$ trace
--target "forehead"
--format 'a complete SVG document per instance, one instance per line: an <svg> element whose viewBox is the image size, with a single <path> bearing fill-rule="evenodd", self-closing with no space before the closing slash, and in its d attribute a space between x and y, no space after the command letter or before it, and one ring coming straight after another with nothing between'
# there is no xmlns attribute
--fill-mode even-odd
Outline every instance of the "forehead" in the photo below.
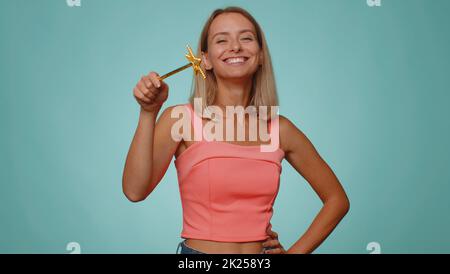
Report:
<svg viewBox="0 0 450 274"><path fill-rule="evenodd" d="M209 29L209 33L211 36L219 32L231 32L229 33L237 32L244 29L249 29L255 32L255 28L251 21L243 15L239 13L224 13L217 16L213 21Z"/></svg>

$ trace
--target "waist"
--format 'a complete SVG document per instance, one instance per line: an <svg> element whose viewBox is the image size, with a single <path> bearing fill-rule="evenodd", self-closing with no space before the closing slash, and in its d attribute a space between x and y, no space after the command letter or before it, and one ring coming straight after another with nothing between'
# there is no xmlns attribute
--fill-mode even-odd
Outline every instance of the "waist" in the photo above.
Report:
<svg viewBox="0 0 450 274"><path fill-rule="evenodd" d="M186 239L186 245L198 251L209 254L260 254L263 250L262 243L265 241L243 242L219 242L206 240L192 239Z"/></svg>

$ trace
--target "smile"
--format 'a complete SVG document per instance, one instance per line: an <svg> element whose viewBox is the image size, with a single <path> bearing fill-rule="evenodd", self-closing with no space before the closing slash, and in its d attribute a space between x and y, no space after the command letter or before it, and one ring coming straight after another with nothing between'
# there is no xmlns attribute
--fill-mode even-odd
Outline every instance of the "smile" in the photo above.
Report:
<svg viewBox="0 0 450 274"><path fill-rule="evenodd" d="M229 65L240 65L245 63L249 58L247 57L231 57L223 60L223 62L224 62Z"/></svg>

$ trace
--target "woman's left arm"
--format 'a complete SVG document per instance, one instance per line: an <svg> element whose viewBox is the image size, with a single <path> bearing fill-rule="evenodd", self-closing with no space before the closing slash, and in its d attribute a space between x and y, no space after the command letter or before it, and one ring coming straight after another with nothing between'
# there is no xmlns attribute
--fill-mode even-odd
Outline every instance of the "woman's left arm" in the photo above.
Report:
<svg viewBox="0 0 450 274"><path fill-rule="evenodd" d="M280 131L280 146L285 152L285 159L306 179L323 203L323 206L305 233L287 251L287 253L312 253L330 234L349 210L350 204L349 200L343 188L335 174L328 165L321 157L309 139L290 121L286 118L280 115L279 121Z"/></svg>

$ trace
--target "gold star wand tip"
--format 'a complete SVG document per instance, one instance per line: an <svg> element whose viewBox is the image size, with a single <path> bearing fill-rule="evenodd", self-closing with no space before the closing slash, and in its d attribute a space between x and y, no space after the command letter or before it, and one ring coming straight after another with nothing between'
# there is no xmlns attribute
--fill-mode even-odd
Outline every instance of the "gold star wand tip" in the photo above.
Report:
<svg viewBox="0 0 450 274"><path fill-rule="evenodd" d="M164 75L159 77L160 81L187 68L192 66L193 69L196 76L199 72L202 75L203 79L206 79L206 76L200 65L201 63L201 58L197 58L193 53L192 50L188 44L187 46L188 54L185 55L185 56L189 62L189 63L170 72Z"/></svg>

